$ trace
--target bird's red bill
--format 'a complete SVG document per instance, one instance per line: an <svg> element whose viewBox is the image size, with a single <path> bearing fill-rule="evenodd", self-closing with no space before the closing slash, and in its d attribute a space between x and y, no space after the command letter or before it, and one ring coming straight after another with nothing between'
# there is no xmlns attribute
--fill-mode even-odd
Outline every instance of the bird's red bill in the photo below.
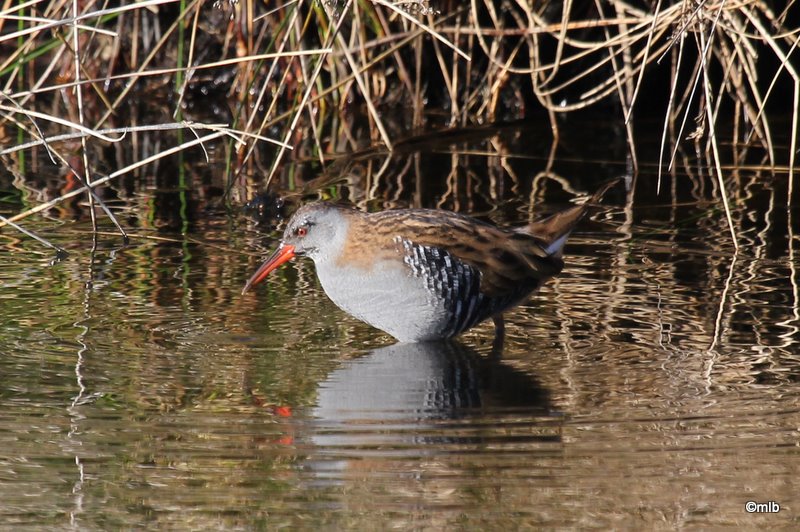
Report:
<svg viewBox="0 0 800 532"><path fill-rule="evenodd" d="M258 269L247 282L243 289L242 294L246 293L251 287L259 283L273 271L286 262L292 259L295 255L295 246L283 244L277 249L270 256Z"/></svg>

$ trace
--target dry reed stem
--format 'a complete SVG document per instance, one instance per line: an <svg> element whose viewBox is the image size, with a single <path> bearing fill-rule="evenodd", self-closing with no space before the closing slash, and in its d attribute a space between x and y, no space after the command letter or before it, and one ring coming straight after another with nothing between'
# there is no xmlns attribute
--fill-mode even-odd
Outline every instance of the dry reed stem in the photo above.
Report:
<svg viewBox="0 0 800 532"><path fill-rule="evenodd" d="M227 132L220 131L183 143L180 145L163 151L143 159L118 170L104 177L95 180L88 183L88 187L96 187L109 182L136 169L158 160L169 156L194 146L219 138L228 134ZM10 222L14 222L40 212L47 210L60 203L87 191L86 185L76 189L62 195L48 202L43 203L0 222L0 228Z"/></svg>
<svg viewBox="0 0 800 532"><path fill-rule="evenodd" d="M696 93L703 83L702 92L709 95L718 90L716 99L717 111L708 114L702 111L707 117L717 116L724 92L733 99L754 128L752 133L764 144L769 153L773 154L770 125L762 113L770 92L763 95L757 83L756 39L764 41L789 72L795 85L795 102L800 94L798 79L788 58L798 42L790 37L797 31L767 31L759 16L772 21L778 20L760 3L746 1L735 3L722 1L697 3L688 13L683 2L662 8L660 1L652 15L641 13L639 20L623 16L635 12L629 3L614 0L615 18L604 18L599 3L597 9L601 16L596 25L604 28L605 39L594 41L577 39L572 36L576 28L586 28L590 25L569 18L569 3L565 3L562 18L555 26L534 16L538 25L527 32L536 40L549 32L557 41L556 49L549 58L537 55L535 63L545 77L532 77L536 93L542 103L557 112L566 112L582 108L610 95L615 83L619 87L635 75L638 87L630 98L618 88L618 99L627 110L626 121L630 121L633 111L633 104L647 64L670 49L670 42L663 42L663 37L673 31L672 43L680 42L679 65L684 55L682 47L688 31L705 33L709 43L717 42L712 49L727 74L743 70L747 88L737 79L732 79L727 75L718 89L712 89L706 50L698 48L698 61L702 65L690 79L694 80L685 106L678 104L686 110L681 131L685 127ZM602 71L607 61L611 64L612 76L598 83L591 89L582 91L578 99L565 105L556 95L573 92L575 85L586 80L589 73ZM564 76L559 74L566 66L578 60L587 60L603 50L608 50L606 59L600 56L578 74ZM796 146L797 121L800 111L796 104L792 108L793 122L788 166L793 169ZM616 65L617 53L628 54L634 46L641 47L626 64L636 68L619 69ZM673 86L670 94L667 116L671 115L675 106L678 77L673 75ZM715 162L713 166L719 166L721 154L712 147L717 138L709 138L708 151ZM755 31L749 34L743 30L745 19ZM719 130L708 131L709 137L716 137ZM700 102L701 107L710 104L708 100ZM665 126L662 143L667 139ZM783 45L789 38L788 49ZM780 70L773 77L774 84ZM481 31L481 36L491 32ZM613 35L610 28L617 28Z"/></svg>
<svg viewBox="0 0 800 532"><path fill-rule="evenodd" d="M258 110L266 97L269 89L269 85L278 66L278 61L273 61L263 81L256 100L254 106ZM272 98L259 126L258 131L263 131L266 127L269 119L278 103L278 98ZM287 31L283 35L280 43L277 49L279 56L283 56L284 50L288 43L291 34ZM251 143L248 148L242 160L240 168L243 168L252 155L256 148L255 143ZM288 23L288 27L294 27L299 15L299 9L292 9L292 18ZM249 132L256 118L256 113L251 113L248 118L245 128ZM286 68L278 85L279 88L284 88L286 84L286 80L290 70Z"/></svg>
<svg viewBox="0 0 800 532"><path fill-rule="evenodd" d="M245 61L260 61L266 59L279 59L303 56L325 55L332 52L332 48L318 48L320 49L273 53L255 54L240 58L222 60L189 67L168 67L122 74L111 75L101 78L95 78L62 83L34 90L26 90L8 94L9 97L22 97L56 91L94 83L120 80L135 81L142 77L155 76L163 76L180 72L187 73L194 70L209 69L232 65Z"/></svg>
<svg viewBox="0 0 800 532"><path fill-rule="evenodd" d="M734 151L740 142L762 145L775 165L772 129L765 111L779 79L790 78L794 88L789 162L791 202L800 105L800 76L791 60L799 41L797 29L786 27L788 7L776 15L766 4L753 0L688 2L655 0L645 4L619 0L582 2L567 0L555 15L548 5L524 0L452 2L445 14L413 14L401 3L384 0L346 3L337 21L328 4L292 1L265 9L255 3L237 6L237 30L221 36L222 58L200 57L198 46L203 3L194 0L167 26L148 31L146 26L161 23L148 13L178 0L153 0L78 13L76 0L49 3L30 1L0 12L0 26L21 20L29 26L0 36L0 45L18 38L21 43L2 62L0 70L11 68L3 84L13 103L0 103L9 120L45 121L71 130L84 143L92 137L108 142L121 141L108 135L119 128L99 129L110 116L130 101L132 88L145 77L187 74L178 92L176 111L198 71L240 65L237 117L246 113L237 138L267 140L257 132L279 125L282 139L266 180L268 186L302 120L307 120L318 159L324 164L326 122L336 123L331 111L353 90L363 96L376 139L378 135L391 150L393 144L379 107L395 98L413 108L412 124L422 124L426 85L432 77L422 69L423 45L432 47L452 125L497 119L509 89L520 75L529 77L535 96L548 112L556 136L555 114L582 109L610 97L619 101L634 163L636 159L632 121L647 69L668 57L673 70L660 149L662 163L669 143L673 144L667 170L672 170L682 142L697 136L722 197L729 226L734 234L720 150L724 130L718 118L731 106L734 110ZM111 73L112 59L107 59L107 76L80 64L80 60L102 61L100 41L113 43L115 55L126 35L99 24L102 17L135 11L129 60L131 72ZM61 112L42 113L33 96L54 97L60 92L75 91L78 116L65 120ZM100 83L125 82L89 128L83 86L95 87L93 96L103 100ZM155 62L169 56L180 24L192 26L186 68L166 68ZM55 60L28 75L21 67L50 40L49 30L72 30L70 45L65 38L50 51ZM777 71L761 83L757 54L768 50L779 62ZM71 54L73 80L64 83L56 66L65 53ZM280 28L266 53L257 53L270 28ZM249 142L238 172L256 150L256 142ZM693 134L685 134L693 116L704 119ZM295 98L286 111L279 94ZM25 73L29 89L14 87ZM247 90L263 78L255 98ZM593 5L595 10L581 19L576 14ZM486 65L481 73L473 60L480 57ZM45 6L44 15L22 13ZM348 137L348 129L343 126L336 137ZM228 54L237 45L235 57Z"/></svg>
<svg viewBox="0 0 800 532"><path fill-rule="evenodd" d="M322 167L324 167L324 152L321 145L319 133L313 110L310 106L305 106L302 110L306 112L308 117L308 124L312 131L312 136L314 141L318 159ZM309 76L309 66L304 57L300 57L300 69L303 85L308 86L313 85ZM297 34L301 34L299 28L297 28ZM299 19L295 18L295 23L296 25Z"/></svg>
<svg viewBox="0 0 800 532"><path fill-rule="evenodd" d="M4 225L8 225L27 236L56 251L58 255L63 256L68 253L62 248L50 242L1 215L0 216L0 224Z"/></svg>
<svg viewBox="0 0 800 532"><path fill-rule="evenodd" d="M98 130L97 133L122 133L123 136L132 133L151 131L170 131L178 129L207 129L225 132L227 134L234 135L239 134L243 136L256 138L260 140L264 140L281 144L276 140L244 132L227 129L227 124L210 124L187 121L177 123L134 126ZM86 134L82 133L67 133L39 139L0 150L0 156L7 155L34 147L39 146L47 146L62 141L78 139ZM289 150L292 146L286 145Z"/></svg>
<svg viewBox="0 0 800 532"><path fill-rule="evenodd" d="M709 40L704 43L705 33L700 33L701 44L703 51L703 66L702 70L704 79L703 87L705 92L706 103L705 108L707 115L708 125L710 130L709 139L711 143L715 170L725 211L727 221L735 251L739 249L735 226L732 218L725 181L721 167L721 162L717 140L716 131L716 122L717 116L712 110L713 97L710 91L711 84L708 78L708 70L705 66L707 57L712 43L711 38L714 34L713 27L709 32Z"/></svg>
<svg viewBox="0 0 800 532"><path fill-rule="evenodd" d="M63 26L69 26L82 20L94 19L99 18L105 15L116 15L126 11L141 9L146 7L177 2L181 0L144 0L131 4L119 6L112 8L94 11L62 19L51 20L40 25L13 32L0 37L0 43L7 41L14 40L22 36L41 33L47 30L51 30ZM18 6L13 10L19 11Z"/></svg>
<svg viewBox="0 0 800 532"><path fill-rule="evenodd" d="M193 63L197 36L197 31L200 12L199 5L194 10L194 18L191 27L192 29L188 48L189 54L187 60L183 82L179 91L177 100L175 104L175 111L173 114L173 118L177 118L178 112L183 101L186 90L195 71L192 67Z"/></svg>
<svg viewBox="0 0 800 532"><path fill-rule="evenodd" d="M73 130L79 131L84 136L90 136L106 142L113 143L121 141L124 137L124 135L118 138L114 138L108 137L100 133L96 130L68 120L62 119L56 116L14 106L9 106L0 104L0 111L5 111L9 113L21 114L27 117L33 122L33 118L37 118L65 126Z"/></svg>
<svg viewBox="0 0 800 532"><path fill-rule="evenodd" d="M403 10L398 8L393 4L384 0L373 0L374 5L375 4L381 5L391 10L401 17L407 20L413 24L421 28L436 39L452 49L467 61L471 61L471 57L460 49L432 27L422 22L411 16Z"/></svg>
<svg viewBox="0 0 800 532"><path fill-rule="evenodd" d="M54 164L61 163L65 168L69 168L72 173L83 185L89 197L89 207L94 212L94 202L97 201L101 208L112 221L127 242L127 236L116 218L102 199L94 192L92 188L87 186L88 175L81 175L80 170L75 168L68 160L68 159L56 150L45 140L41 138L41 131L37 131L41 141L46 147L49 155ZM20 123L18 126L25 130L33 136L37 134L30 130ZM92 227L96 230L96 218L92 215ZM85 141L86 135L81 135L80 139Z"/></svg>
<svg viewBox="0 0 800 532"><path fill-rule="evenodd" d="M97 221L94 202L96 197L92 188L89 184L91 171L87 148L87 136L80 136L81 146L82 170L72 168L73 173L86 188L87 192L91 222L93 231L97 231ZM77 26L78 6L78 0L72 0L72 10L75 21L72 25L72 50L75 81L80 82L81 76L79 33ZM78 117L80 126L84 127L85 121L82 86L78 83L74 92L76 100ZM128 238L116 218L102 201L98 199L103 209L121 233L124 240Z"/></svg>
<svg viewBox="0 0 800 532"><path fill-rule="evenodd" d="M339 26L352 1L348 0L346 7L340 15L340 21L337 25L337 30L334 36L339 45L340 49L353 73L358 86L365 98L365 102L369 111L370 115L374 121L384 143L391 151L392 147L392 142L388 134L374 103L370 97L367 85L360 73L359 69L342 36L338 30ZM328 16L332 16L329 11Z"/></svg>
<svg viewBox="0 0 800 532"><path fill-rule="evenodd" d="M656 23L659 18L659 14L661 10L662 0L657 0L655 11L652 18L650 29L647 35L647 41L644 47L645 52L642 59L643 64L648 64L652 47L652 43L656 33L655 31ZM634 91L631 97L630 105L625 116L625 123L627 124L631 120L636 100L644 78L645 69L638 69L638 76L636 82Z"/></svg>
<svg viewBox="0 0 800 532"><path fill-rule="evenodd" d="M296 127L303 109L307 104L315 82L321 71L324 63L321 56L317 62L309 83L306 87L301 101L284 138L284 142L288 143ZM266 180L266 186L268 186L280 163L285 150L281 148L276 156L273 164ZM332 43L345 19L344 17L340 17L334 27L329 29L328 34L325 40L326 43ZM345 11L350 7L352 0L348 0L344 10Z"/></svg>
<svg viewBox="0 0 800 532"><path fill-rule="evenodd" d="M749 10L745 10L744 13L757 30L767 44L781 61L781 68L785 68L790 74L792 78L794 87L793 96L792 119L791 140L789 152L789 192L787 200L787 204L791 204L793 181L794 163L796 154L798 121L800 113L800 76L795 68L789 61L789 55L782 50L776 41L757 18ZM799 37L792 44L789 53L796 48ZM777 76L780 71L775 73ZM761 108L758 113L761 114Z"/></svg>

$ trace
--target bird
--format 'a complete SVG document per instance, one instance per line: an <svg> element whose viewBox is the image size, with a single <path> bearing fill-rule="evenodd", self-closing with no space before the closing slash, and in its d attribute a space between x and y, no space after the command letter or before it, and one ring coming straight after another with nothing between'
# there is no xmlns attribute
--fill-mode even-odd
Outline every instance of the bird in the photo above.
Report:
<svg viewBox="0 0 800 532"><path fill-rule="evenodd" d="M342 311L390 335L402 343L444 340L457 336L491 317L495 325L495 341L502 341L505 329L503 313L523 302L547 280L560 272L564 266L563 249L568 236L592 205L598 204L606 192L620 180L616 179L602 185L587 202L567 208L544 219L516 228L499 227L460 213L437 209L399 209L368 213L349 206L324 201L308 203L297 210L288 221L280 244L247 281L242 291L243 295L280 266L298 256L313 259L320 284L327 295Z"/></svg>

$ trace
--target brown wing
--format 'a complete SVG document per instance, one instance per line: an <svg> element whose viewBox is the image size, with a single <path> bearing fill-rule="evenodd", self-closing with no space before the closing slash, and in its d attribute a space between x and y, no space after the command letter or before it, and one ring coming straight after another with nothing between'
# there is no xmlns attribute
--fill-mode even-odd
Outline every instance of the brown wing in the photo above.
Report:
<svg viewBox="0 0 800 532"><path fill-rule="evenodd" d="M346 260L348 265L370 270L380 255L399 257L417 274L425 278L430 291L452 308L453 323L448 325L450 332L454 334L519 302L548 278L560 272L563 267L561 251L566 238L591 205L602 198L603 193L618 181L612 181L605 185L584 205L569 208L546 219L515 230L504 230L463 215L446 211L418 209L387 211L369 214L350 209L342 210L349 220L351 234L337 260Z"/></svg>
<svg viewBox="0 0 800 532"><path fill-rule="evenodd" d="M398 211L386 211L368 216L365 221L372 222L372 231L386 232L382 239L393 240L399 238L417 245L444 250L453 257L481 272L480 292L490 297L513 297L523 292L527 294L547 278L559 272L563 266L561 258L548 256L542 248L538 239L530 235L511 231L506 231L463 215L446 211L415 209Z"/></svg>

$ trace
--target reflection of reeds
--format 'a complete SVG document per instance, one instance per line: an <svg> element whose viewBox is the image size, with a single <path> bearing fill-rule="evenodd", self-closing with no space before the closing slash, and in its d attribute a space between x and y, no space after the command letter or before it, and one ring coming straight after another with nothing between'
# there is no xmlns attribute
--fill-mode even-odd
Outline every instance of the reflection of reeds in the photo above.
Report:
<svg viewBox="0 0 800 532"><path fill-rule="evenodd" d="M189 117L196 122L221 122L208 108L222 105L231 139L227 147L229 199L244 200L253 187L237 187L240 175L265 174L267 183L284 168L283 156L291 145L300 157L317 160L325 167L333 152L356 151L376 142L393 151L410 130L463 126L527 117L535 101L549 112L552 131L558 134L557 116L611 100L620 110L617 120L625 124L630 152L636 165L634 110L664 116L660 159L670 168L687 138L706 155L733 232L722 154L723 140L732 139L735 155L755 146L767 153L772 166L779 162L769 105L787 88L792 94L788 164L791 181L800 109L800 78L791 59L797 41L790 15L794 0L778 13L762 2L714 0L702 2L610 0L606 2L390 1L289 1L277 6L258 3L151 0L109 8L90 2L30 2L0 10L0 111L4 120L18 128L17 144L42 143L55 164L68 167L87 191L105 180L94 177L100 149L108 143L128 144L135 152L139 131ZM90 206L96 201L113 221L114 215L97 194L87 193ZM662 68L668 79L658 99L649 94L658 88ZM127 137L110 136L108 130L132 133ZM656 101L657 109L640 109ZM78 159L65 152L77 148Z"/></svg>

